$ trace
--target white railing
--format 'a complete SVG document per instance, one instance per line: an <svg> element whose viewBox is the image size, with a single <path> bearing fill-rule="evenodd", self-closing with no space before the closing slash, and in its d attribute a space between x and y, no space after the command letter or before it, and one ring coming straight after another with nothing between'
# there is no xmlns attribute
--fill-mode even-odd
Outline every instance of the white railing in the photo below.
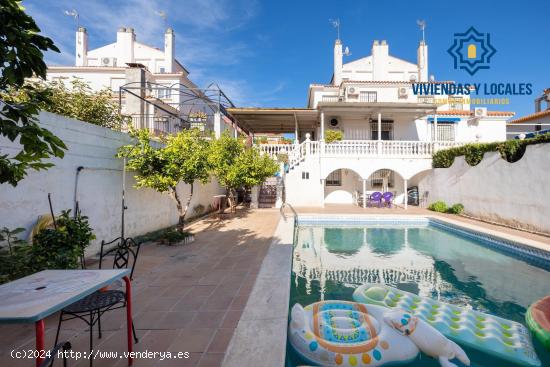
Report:
<svg viewBox="0 0 550 367"><path fill-rule="evenodd" d="M274 158L283 151L288 155L288 163L290 168L297 166L309 156L326 157L354 157L352 158L365 157L412 158L418 158L427 159L431 158L433 153L439 150L460 146L466 144L462 142L446 141L431 141L369 140L346 140L330 143L322 143L318 141L313 141L307 140L297 145L295 144L263 144L258 146L260 150Z"/></svg>
<svg viewBox="0 0 550 367"><path fill-rule="evenodd" d="M269 155L273 158L276 158L279 153L283 152L288 153L294 149L294 145L288 144L260 144L258 146L261 152L265 153Z"/></svg>

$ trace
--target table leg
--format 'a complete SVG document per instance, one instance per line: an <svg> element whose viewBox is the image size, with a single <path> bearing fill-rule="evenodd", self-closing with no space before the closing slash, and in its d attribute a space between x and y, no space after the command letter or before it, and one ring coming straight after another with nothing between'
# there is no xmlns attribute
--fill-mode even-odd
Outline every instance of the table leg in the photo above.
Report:
<svg viewBox="0 0 550 367"><path fill-rule="evenodd" d="M44 359L44 354L45 346L44 335L45 329L44 320L40 320L35 323L36 343L35 345L37 353L36 364L37 367L41 364Z"/></svg>
<svg viewBox="0 0 550 367"><path fill-rule="evenodd" d="M132 304L131 285L130 278L126 276L122 278L125 282L126 288L126 301L127 323L127 337L128 353L129 351L128 358L128 365L132 366L133 362L132 353L133 349L133 345L132 322Z"/></svg>

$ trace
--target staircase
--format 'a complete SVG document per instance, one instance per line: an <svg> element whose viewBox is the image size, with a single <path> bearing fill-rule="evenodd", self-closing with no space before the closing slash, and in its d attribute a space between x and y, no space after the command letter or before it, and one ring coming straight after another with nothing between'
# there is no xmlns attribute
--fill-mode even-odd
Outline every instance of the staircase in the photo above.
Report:
<svg viewBox="0 0 550 367"><path fill-rule="evenodd" d="M259 194L258 203L258 208L271 208L275 207L276 202L277 198L277 177L270 177L261 185Z"/></svg>

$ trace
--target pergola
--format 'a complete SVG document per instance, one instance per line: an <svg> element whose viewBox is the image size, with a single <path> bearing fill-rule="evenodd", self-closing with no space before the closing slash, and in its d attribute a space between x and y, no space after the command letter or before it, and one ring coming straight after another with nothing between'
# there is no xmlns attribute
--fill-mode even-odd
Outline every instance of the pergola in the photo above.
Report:
<svg viewBox="0 0 550 367"><path fill-rule="evenodd" d="M227 108L227 110L242 126L253 134L273 133L275 134L290 133L294 133L297 138L301 132L314 133L318 125L319 117L318 110L306 108L250 108Z"/></svg>

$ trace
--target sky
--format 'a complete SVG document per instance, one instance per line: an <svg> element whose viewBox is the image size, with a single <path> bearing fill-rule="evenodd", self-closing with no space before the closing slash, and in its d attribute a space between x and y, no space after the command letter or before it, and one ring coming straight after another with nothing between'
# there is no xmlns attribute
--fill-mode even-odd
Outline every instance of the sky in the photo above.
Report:
<svg viewBox="0 0 550 367"><path fill-rule="evenodd" d="M177 58L190 72L189 77L200 87L216 81L237 106L305 107L309 83L328 83L332 75L333 60L332 55L336 31L328 19L340 19L340 37L344 45L349 47L351 54L343 59L347 62L370 55L373 40L388 40L390 55L416 63L416 50L422 35L416 23L419 18L426 21L426 39L429 49L429 72L438 80L452 80L462 83L533 83L533 94L526 96L510 96L510 106L488 106L490 110L514 111L520 116L534 112L534 98L550 85L550 42L548 36L550 1L492 1L482 0L466 2L442 0L422 1L325 0L309 1L263 0L72 0L24 0L23 4L36 21L44 34L50 37L61 50L61 54L49 53L45 57L49 64L74 65L75 19L65 15L64 10L76 9L79 14L79 23L88 29L90 49L114 42L117 29L122 26L135 28L138 42L162 48L166 25L175 29ZM471 26L491 36L491 41L497 52L492 58L489 70L480 70L473 77L462 70L453 70L453 60L446 50L452 45L454 33L464 32ZM166 23L158 14L159 10L167 13Z"/></svg>

